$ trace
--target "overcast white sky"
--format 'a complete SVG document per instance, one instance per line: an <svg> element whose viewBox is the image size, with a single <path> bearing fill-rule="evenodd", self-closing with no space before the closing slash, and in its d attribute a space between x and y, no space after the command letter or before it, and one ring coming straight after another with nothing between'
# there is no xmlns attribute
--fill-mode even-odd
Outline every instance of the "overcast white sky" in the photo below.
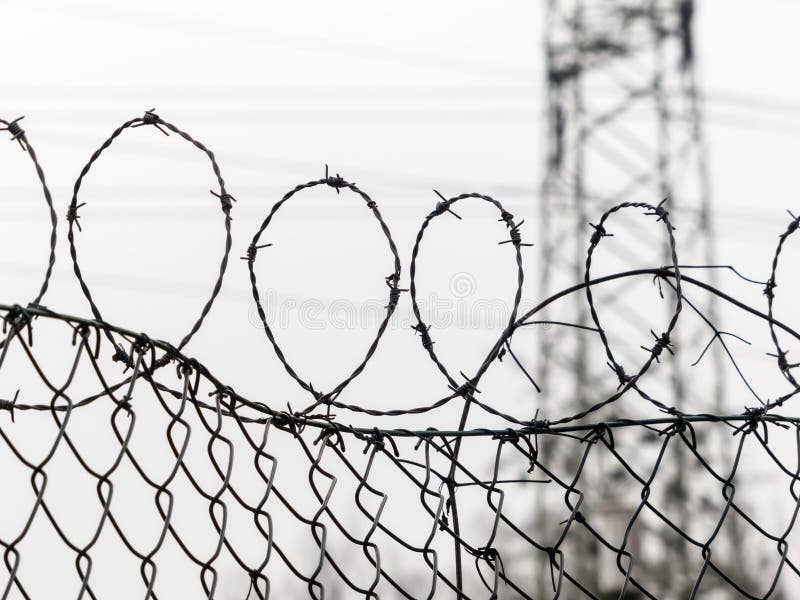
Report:
<svg viewBox="0 0 800 600"><path fill-rule="evenodd" d="M399 246L406 281L413 238L424 216L435 205L434 186L448 196L474 190L498 197L517 217L527 219L526 237L535 240L544 146L543 2L299 2L289 3L184 1L48 2L3 2L0 41L0 116L8 120L20 116L45 168L61 223L56 275L44 303L55 310L84 316L90 314L71 272L64 219L73 182L88 157L116 126L150 108L207 144L216 154L230 193L234 195L234 249L223 292L206 325L187 350L245 394L283 405L303 397L282 371L253 317L246 264L238 259L273 202L294 185L323 176L325 162L377 200ZM719 256L757 278L765 278L777 236L788 224L784 209L800 210L800 84L799 3L782 0L708 0L699 3L696 32L699 81L704 97ZM82 264L106 318L116 324L176 342L187 330L208 294L222 248L222 219L207 161L181 140L144 128L126 133L86 180L79 247ZM268 238L276 246L262 253L259 273L280 300L383 300L391 262L378 228L355 198L321 189L282 210ZM27 301L38 283L46 255L47 218L26 156L8 142L0 144L0 262L6 303ZM469 273L475 298L506 299L512 293L513 269L506 247L493 246L506 233L478 206L458 228L451 222L440 240L426 239L432 267L419 275L431 298L449 295L454 274ZM370 398L401 365L409 373L396 397L373 400L388 405L442 396L447 389L407 329L391 329L363 382L353 388L353 401ZM353 330L300 328L275 332L320 390L335 383L371 339L371 331L360 322ZM466 327L448 333L439 343L453 365L477 365L500 327L490 330ZM455 426L455 415L444 410L433 423L418 418L407 424ZM497 377L488 384L519 396L521 389ZM536 248L526 255L529 274L537 269ZM525 298L536 299L535 276L530 276ZM743 394L730 400L736 408L751 401ZM757 289L747 291L749 301L762 302ZM798 292L787 281L781 299ZM800 317L786 314L785 321L800 327ZM399 314L409 313L406 297Z"/></svg>
<svg viewBox="0 0 800 600"><path fill-rule="evenodd" d="M326 162L377 198L400 246L406 268L415 229L435 201L431 187L449 194L477 190L497 196L535 232L543 146L542 4L505 2L503 8L478 2L388 5L365 2L272 4L237 2L142 3L13 3L4 7L10 27L2 35L4 118L26 114L25 127L39 149L62 220L73 181L87 157L117 124L151 107L215 149L231 191L239 200L234 212L235 254L240 255L270 204L294 184L319 177ZM800 143L800 93L792 76L800 67L794 28L800 7L790 2L704 2L699 7L697 34L700 82L705 93L712 180L721 256L762 278L778 232L794 202L798 173L793 163ZM189 324L160 309L165 302L178 314L195 308L221 250L221 221L215 200L204 195L212 182L204 158L182 143L143 130L128 133L92 173L85 187L81 255L110 320L174 340ZM287 264L270 286L289 296L361 300L377 296L389 257L364 251L376 237L361 241L348 228L360 226L367 236L377 231L349 198L314 197L285 211L286 231L302 226L311 239L302 270L294 268L301 244L270 250L271 269ZM9 144L3 147L6 233L1 241L11 299L28 293L45 254L45 221L25 158ZM222 297L209 325L243 319L249 299L245 263L236 261L230 269ZM85 304L71 278L62 229L55 284L46 301L61 310L85 314ZM445 291L449 274L467 271L480 281L482 264L459 251L445 252L443 276L433 279ZM511 288L497 287L490 268L478 294L505 298ZM201 335L196 352L214 363L213 349ZM526 255L530 273L536 273L536 250ZM315 248L335 246L328 263ZM345 266L358 259L363 275Z"/></svg>

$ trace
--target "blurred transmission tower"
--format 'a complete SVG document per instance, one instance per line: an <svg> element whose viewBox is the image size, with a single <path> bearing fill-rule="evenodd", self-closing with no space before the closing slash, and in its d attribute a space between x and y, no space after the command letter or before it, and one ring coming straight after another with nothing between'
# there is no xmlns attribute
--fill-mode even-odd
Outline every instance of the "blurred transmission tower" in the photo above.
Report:
<svg viewBox="0 0 800 600"><path fill-rule="evenodd" d="M583 280L590 229L589 224L605 210L622 201L640 201L656 204L664 198L681 232L681 263L714 265L714 238L706 155L695 73L693 35L694 2L690 0L549 0L545 22L547 94L547 129L546 166L540 209L542 256L540 293L544 296L560 288ZM607 368L590 349L590 333L571 328L549 330L540 340L538 377L549 403L564 401L576 412L594 404L607 387L596 382L609 380ZM664 364L666 403L683 410L694 395L702 395L705 408L718 410L722 400L721 353L715 352L705 360L717 361L713 381L689 382L687 351ZM677 457L671 487L665 501L687 521L692 513L685 480L691 477L691 462L685 453ZM649 320L624 293L602 298L603 320L621 319L639 329ZM711 337L711 330L687 310L675 338L677 349L702 347ZM604 573L599 558L581 565L582 577L602 594ZM679 564L688 560L684 541L663 539L663 559ZM632 268L642 265L639 253L624 246L633 240L613 238L618 260ZM629 507L614 504L615 490L609 490L607 509L596 509L596 518L604 519ZM664 597L683 593L681 581L663 582ZM643 356L622 353L622 362L636 369L643 361ZM577 323L590 324L583 308L576 302ZM712 321L716 318L713 303L700 307ZM633 225L641 243L648 244L646 231ZM669 264L666 245L657 259ZM671 311L673 295L665 288L666 299ZM545 529L547 517L543 514L536 518ZM571 469L570 458L564 457L565 469Z"/></svg>

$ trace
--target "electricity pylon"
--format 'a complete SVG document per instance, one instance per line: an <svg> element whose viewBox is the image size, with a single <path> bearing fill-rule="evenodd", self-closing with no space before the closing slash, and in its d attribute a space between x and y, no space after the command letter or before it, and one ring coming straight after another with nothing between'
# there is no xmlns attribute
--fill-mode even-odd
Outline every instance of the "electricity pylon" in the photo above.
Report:
<svg viewBox="0 0 800 600"><path fill-rule="evenodd" d="M706 154L695 72L693 33L694 2L690 0L549 0L545 24L547 95L547 136L545 172L540 209L542 260L539 292L543 295L583 280L590 230L588 222L621 201L639 201L657 204L666 197L666 206L678 227L681 263L713 265L714 261L714 236ZM544 413L574 414L595 403L606 389L596 381L608 380L607 366L594 354L590 357L588 336L584 330L552 328L539 341L537 377L549 404L540 407ZM715 376L700 383L690 380L688 352L673 357L659 371L662 389L670 398L665 403L684 410L690 395L702 389L707 411L719 409L723 394L720 355L717 351L706 359L716 361ZM662 500L680 515L682 529L689 525L691 499L686 491L693 467L685 452L677 452L670 473L669 493ZM578 575L603 595L598 543L587 535L574 550L581 558ZM617 319L625 325L647 322L646 314L639 320L637 306L621 294L602 298L603 319ZM680 324L673 340L677 348L696 348L699 340L711 338L712 331L696 316ZM689 550L681 539L664 539L662 558L690 577ZM648 239L633 218L618 228L634 241L659 247L654 252L661 265L669 264L666 244ZM653 581L663 597L683 596L686 582L674 577L670 582ZM593 487L592 495L603 495L610 515L624 512L627 507L616 505L614 492ZM641 255L624 247L625 241L619 235L614 240L620 267ZM578 324L587 325L584 296L575 293L574 313ZM714 301L696 303L710 320L716 319ZM620 360L638 369L644 355ZM549 567L542 565L537 579L546 580ZM603 519L603 507L595 509L597 519ZM666 301L675 298L665 289ZM543 510L539 525L547 522Z"/></svg>

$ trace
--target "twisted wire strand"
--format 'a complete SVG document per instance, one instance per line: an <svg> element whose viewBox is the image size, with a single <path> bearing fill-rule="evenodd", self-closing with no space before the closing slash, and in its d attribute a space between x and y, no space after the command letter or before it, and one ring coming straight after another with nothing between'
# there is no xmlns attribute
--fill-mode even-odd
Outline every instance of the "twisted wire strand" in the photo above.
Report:
<svg viewBox="0 0 800 600"><path fill-rule="evenodd" d="M92 552L104 531L111 530L137 560L146 597L158 598L158 554L168 537L175 540L183 553L200 569L199 580L206 597L215 597L219 588L217 563L225 552L253 582L257 597L269 597L269 567L272 550L299 580L306 582L311 597L324 599L329 577L322 579L322 564L330 565L339 581L361 597L377 598L383 581L403 597L421 597L408 589L394 567L380 559L381 549L390 541L419 555L438 581L448 589L469 598L478 597L449 573L429 544L415 544L381 520L391 490L378 490L369 480L377 456L382 457L381 470L392 464L398 478L419 490L421 505L434 525L434 536L447 536L464 553L475 558L475 575L490 596L512 589L522 598L534 597L523 582L504 569L506 546L497 542L501 530L545 557L553 570L555 598L566 584L588 598L601 598L571 570L573 530L585 530L615 557L623 591L634 588L647 598L660 598L658 591L641 579L643 575L628 541L643 512L648 511L700 553L702 568L694 583L697 591L710 572L747 598L762 598L713 558L717 533L733 512L743 518L753 530L776 544L778 566L764 580L774 590L784 568L800 577L800 571L788 553L789 537L800 505L800 461L789 467L772 451L764 434L768 427L792 426L800 452L800 419L771 414L673 416L647 420L557 426L538 429L424 431L361 429L279 413L263 417L264 439L254 439L247 426L260 421L246 416L260 405L246 402L231 389L206 378L197 362L174 353L182 382L180 390L157 384L157 343L138 339L134 371L124 386L113 386L105 379L103 366L98 362L91 322L76 322L40 308L38 316L78 329L72 370L62 385L51 381L43 370L37 371L53 394L48 408L59 433L43 462L31 463L16 447L5 423L0 426L0 438L30 471L36 500L18 536L1 540L10 577L6 587L30 598L18 568L25 555L19 550L36 515L42 512L63 544L75 554L75 570L86 597L102 597L92 575L96 567ZM668 447L679 442L690 450L704 470L717 481L724 504L711 535L704 539L692 537L658 507L653 486L663 468ZM532 484L560 487L568 517L553 544L537 540L504 511L507 492L499 478L500 465L516 461L504 448L514 448L523 461L541 475ZM761 526L735 498L737 472L745 440L755 440L786 478L796 507L784 530L774 533ZM640 503L632 509L620 543L609 539L582 508L590 491L580 486L587 463L600 446L641 486ZM67 427L77 401L67 392L81 362L89 360L110 404L108 422L119 447L107 469L93 468ZM58 446L65 446L82 469L95 480L100 511L88 541L78 542L63 528L47 493L47 464ZM282 548L271 524L259 528L266 547L259 560L245 559L230 536L226 515L233 510L249 512L257 525L270 520L269 497L281 503L298 523L306 526L319 550L320 561L311 571L302 569ZM134 545L114 508L115 481L123 456L153 493L153 506L162 523L157 539L148 549ZM135 429L142 426L135 417L138 383L146 384L170 421L165 433L173 456L166 476L158 481L148 475L129 442ZM266 451L266 432L272 429L296 441L309 466L308 487L320 506L313 515L303 515L281 491L276 459ZM179 471L190 481L194 491L209 504L209 523L217 538L216 550L202 557L192 551L172 519L176 508L173 487ZM484 490L486 504L493 515L487 525L488 535L477 545L455 529L452 519L453 496L444 493L451 479L456 486L475 485ZM720 474L701 453L693 428L699 424L718 424L739 436L730 472ZM345 472L356 481L355 500L372 533L354 535L330 502L338 486L317 483L317 474L331 482L342 475L331 462L335 458L347 467ZM564 480L547 461L523 444L527 435L557 436L584 447L575 471ZM641 429L662 441L649 473L639 474L617 449L612 430ZM198 480L186 460L186 446L192 427L183 415L188 404L193 405L206 441L208 464L213 467L219 484L210 488ZM262 456L270 465L258 470L264 492L257 504L246 501L231 477L233 453L249 450L258 465ZM344 557L327 544L330 525L343 533L348 542L359 548L375 572L363 584L348 575L341 562ZM452 438L482 438L495 448L488 481L477 474L474 466L455 456ZM423 461L414 460L392 440L406 437L425 446ZM221 431L221 419L233 419L247 442L243 447ZM19 345L32 365L40 362L19 330L8 343ZM370 451L366 466L359 468L353 461L353 441ZM315 425L321 429L316 453L301 430ZM433 467L433 455L456 467L454 477ZM360 496L365 489L381 500L377 510L367 508ZM210 403L199 400L201 387L210 387L215 399ZM164 393L180 400L177 409L171 408ZM435 584L422 597L435 597ZM379 532L383 541L371 540Z"/></svg>
<svg viewBox="0 0 800 600"><path fill-rule="evenodd" d="M79 210L85 203L79 204L79 192L86 177L99 158L125 130L150 124L166 134L164 128L177 134L206 155L209 160L219 187L219 193L211 192L220 199L224 218L225 241L223 254L210 296L203 306L199 316L177 345L179 349L185 347L202 325L221 289L224 275L227 268L232 243L231 224L231 210L234 199L226 190L226 186L214 153L201 142L171 123L164 120L153 111L147 111L143 117L137 117L125 122L114 131L91 156L82 169L73 187L73 192L67 216L68 226L67 236L69 243L74 272L82 291L88 302L92 313L97 320L102 321L102 316L79 265L75 229L81 230ZM114 340L109 331L104 331L115 350L117 359L130 368L133 364L132 359L124 348Z"/></svg>
<svg viewBox="0 0 800 600"><path fill-rule="evenodd" d="M779 237L779 241L776 248L771 265L771 272L764 289L764 294L767 298L768 308L768 314L770 318L773 316L773 309L775 294L775 289L777 286L777 272L780 256L786 242L791 235L800 228L800 217L793 217L787 228ZM769 320L770 333L776 350L775 357L779 368L784 377L796 388L800 385L792 373L792 369L797 368L800 364L790 364L787 357L787 351L783 349L779 342L774 324Z"/></svg>
<svg viewBox="0 0 800 600"><path fill-rule="evenodd" d="M294 187L275 203L255 234L246 253L252 291L265 332L286 373L314 398L302 411L280 410L276 399L252 400L215 376L202 362L185 354L185 347L201 326L221 288L231 246L231 202L212 151L151 111L121 125L91 157L76 181L68 214L70 251L74 271L95 318L72 317L40 306L53 268L56 222L49 191L35 154L18 122L0 121L33 159L51 214L51 250L44 283L36 299L26 306L0 305L6 336L0 351L0 373L16 375L10 351L41 381L44 397L37 403L0 399L0 449L27 474L31 493L17 512L0 515L14 522L0 537L6 580L0 582L1 597L38 598L30 570L41 561L29 548L37 522L47 523L52 541L71 559L78 599L108 597L102 576L104 544L113 539L134 561L145 600L161 598L172 574L167 549L172 548L194 569L196 594L209 599L222 597L226 571L232 569L248 583L247 598L272 598L288 578L298 583L312 599L325 600L343 592L349 597L456 598L542 597L514 564L516 552L542 561L537 577L546 584L545 598L659 598L676 594L659 583L659 569L636 546L652 524L691 553L694 570L671 564L665 567L691 598L699 598L715 586L751 599L775 597L785 581L800 581L800 567L790 550L800 507L800 417L778 413L800 390L777 331L799 340L800 334L776 318L773 305L779 259L789 237L800 227L796 216L779 238L766 287L766 314L681 269L722 267L679 264L674 230L664 203L622 202L604 212L590 235L583 281L557 292L520 315L524 275L520 226L497 199L474 192L444 199L423 220L412 251L409 288L416 334L452 393L428 402L382 410L343 401L347 386L365 371L401 299L401 266L397 246L374 200L354 184L332 175ZM128 128L146 125L181 136L207 155L218 182L226 233L225 250L211 295L189 332L175 345L104 322L78 264L75 227L80 231L78 192L98 157ZM290 365L271 329L258 290L254 264L278 209L301 191L322 185L359 195L379 223L393 259L386 314L357 366L327 394L317 390ZM460 381L434 350L434 339L417 303L417 277L423 240L433 221L468 199L484 202L498 210L514 252L517 277L511 318L474 373ZM585 295L593 327L581 327L597 334L620 387L577 413L528 417L504 413L479 390L482 378L507 351L529 382L536 382L512 350L513 335L547 307L576 293ZM714 333L708 346L719 340L747 389L760 403L737 414L684 413L641 388L659 361L671 359L671 336L685 305ZM595 286L645 276L667 284L674 295L674 310L637 371L629 375L612 346L613 334L601 320ZM767 323L780 371L791 388L766 402L742 372L722 336L742 337L722 329L684 294L687 288L719 297L737 311ZM626 209L641 209L664 225L671 264L592 278L591 271L611 217ZM753 483L744 467L745 453L755 451L791 500L778 525L768 524L741 494ZM694 466L685 474L694 500L710 497L704 532L691 531L670 511L668 494L659 485L676 466L671 456L684 451ZM95 505L86 508L78 535L66 520L53 484L56 456L67 458L95 493ZM729 562L723 534L735 520L747 529L737 543L748 548L759 540L770 543L769 566L752 558L745 573ZM145 542L135 533L119 496L132 479L142 486L151 501L140 507L155 521L155 534ZM94 424L113 434L102 466L97 466L74 421L90 405L105 415ZM49 432L36 459L30 457L14 419L18 414L49 413ZM457 399L463 401L459 422L449 429L403 427L398 416L431 413ZM631 490L635 500L618 502L619 521L614 529L594 503L603 492L592 472L601 465L603 484ZM656 409L656 416L602 419L599 412L632 390ZM584 574L585 540L590 538L616 572L612 591ZM513 510L515 505L529 500L528 489L552 500L536 506L554 516L551 531L539 531ZM33 323L46 322L64 332L68 344L33 351ZM136 439L163 439L162 472L154 476ZM190 532L178 517L187 496L200 503L208 516L192 522ZM471 406L503 421L508 427L467 427ZM367 425L351 425L338 415L314 413L321 405L370 416ZM710 447L707 431L721 431L734 440L729 450ZM51 350L70 359L67 373L50 373ZM246 544L231 523L244 516L252 526L253 540ZM538 441L546 439L575 456L568 466ZM398 505L421 511L416 524L397 520ZM101 356L106 339L118 364L109 366ZM190 438L203 452L199 465L190 455ZM301 484L303 501L298 503L290 488ZM297 535L303 539L301 555L291 548ZM397 550L414 557L410 562L394 559ZM194 542L200 533L208 543L199 550ZM477 453L464 452L467 443L480 445ZM156 413L165 421L160 429L151 418ZM246 482L242 480L243 462L250 465ZM790 437L793 455L783 452Z"/></svg>
<svg viewBox="0 0 800 600"><path fill-rule="evenodd" d="M0 118L0 130L8 130L12 135L12 141L17 141L23 150L26 151L32 162L38 178L49 214L50 229L49 244L49 253L44 278L38 292L30 304L39 305L47 291L55 262L55 253L57 241L57 228L58 222L53 203L52 196L46 181L44 170L40 163L38 156L25 131L17 124L22 118L17 119L10 122Z"/></svg>
<svg viewBox="0 0 800 600"><path fill-rule="evenodd" d="M274 204L253 237L246 254L252 293L263 328L277 357L288 374L305 390L313 396L314 402L301 412L308 414L321 404L332 405L335 398L355 379L361 374L376 351L380 341L398 304L400 292L405 291L399 288L401 273L401 265L397 248L388 226L381 214L376 202L354 183L347 182L339 176L332 177L327 174L324 178L297 185ZM315 390L310 381L302 378L292 366L278 343L273 331L269 324L258 289L255 265L259 248L265 246L259 244L262 235L266 232L277 212L282 206L300 192L321 185L325 185L334 188L338 194L341 189L346 189L360 196L379 224L382 232L387 241L393 261L393 272L385 279L389 289L389 298L384 316L369 347L361 360L348 376L326 393Z"/></svg>

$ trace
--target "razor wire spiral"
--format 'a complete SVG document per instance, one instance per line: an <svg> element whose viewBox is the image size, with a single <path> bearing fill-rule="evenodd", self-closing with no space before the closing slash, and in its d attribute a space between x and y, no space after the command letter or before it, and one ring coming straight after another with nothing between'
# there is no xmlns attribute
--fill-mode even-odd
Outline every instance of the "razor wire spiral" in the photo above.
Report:
<svg viewBox="0 0 800 600"><path fill-rule="evenodd" d="M191 568L191 578L175 577L181 586L195 585L192 597L219 598L224 568L237 572L248 585L241 598L276 598L276 568L312 598L538 598L528 571L512 568L510 556L519 550L546 563L546 598L665 598L636 541L648 522L668 531L693 552L694 571L680 574L686 584L679 597L706 597L711 588L747 598L779 597L779 582L800 576L800 557L790 553L800 502L800 418L777 413L800 392L795 372L777 333L799 340L800 334L774 316L779 260L788 238L800 228L800 217L794 216L779 239L765 287L766 313L682 271L672 221L664 203L624 202L603 212L588 237L585 279L545 299L520 315L524 277L522 224L494 198L476 192L440 199L421 225L412 250L408 289L401 288L401 255L376 202L356 185L331 174L292 189L272 207L244 252L261 327L286 372L310 396L308 406L296 411L244 396L186 353L187 343L200 328L221 289L232 244L230 221L233 203L212 150L151 110L117 128L92 156L80 174L66 215L72 267L94 318L68 316L41 305L55 261L56 217L42 167L18 120L0 122L33 161L51 217L50 255L42 288L28 305L0 305L4 325L0 377L11 378L24 366L44 386L49 402L0 399L2 453L20 472L7 471L4 482L29 489L25 501L3 507L10 524L0 534L3 556L2 598L36 598L37 578L50 567L40 564L37 528L46 527L74 573L72 598L123 597L102 576L105 545L113 538L139 580L132 597L172 597L163 587L177 556ZM210 296L188 333L175 345L105 322L79 266L77 240L81 231L78 193L94 162L127 128L149 126L180 135L208 157L219 186L225 233L224 253ZM361 361L330 391L317 390L291 364L269 322L260 298L254 266L279 208L303 190L318 186L356 195L376 219L389 248L394 270L385 278L389 293L384 316ZM435 333L420 313L416 275L426 232L434 218L461 218L454 208L461 202L484 202L497 209L517 274L512 313L501 334L473 374L457 373L435 350ZM737 414L686 413L642 388L648 372L672 353L672 336L683 310L699 311L683 292L689 286L765 322L774 345L777 368L790 387L784 394ZM512 345L514 334L561 298L583 293L593 325L619 387L577 413L528 418L499 411L479 390L485 374L508 354L535 388L535 378L518 360ZM412 330L451 391L443 397L382 410L345 400L346 387L366 369L404 292L410 297L415 323ZM649 276L673 290L674 307L664 331L655 332L638 368L626 370L603 324L592 289L606 282ZM671 264L592 277L594 256L617 212L639 210L663 227ZM659 483L672 468L667 457L680 449L707 482L693 492L713 497L705 536L689 530L664 505ZM735 495L748 482L740 466L744 451L757 451L793 504L780 531L769 527ZM727 563L718 540L734 518L771 549L772 567L759 569L755 582ZM52 489L62 473L53 465L67 456L96 495L78 535ZM598 463L625 482L633 497L614 532L592 506L598 492L588 472ZM130 480L145 490L157 527L149 543L142 543L127 511L117 508ZM556 523L553 536L538 535L509 506L508 498L534 488ZM577 531L592 538L613 566L613 581L601 589L581 577L581 549ZM75 428L86 413L113 437L105 467L97 467ZM428 413L460 402L460 419L455 429L409 429L396 425L398 416ZM650 419L595 419L602 409L634 393L659 413ZM721 432L733 441L723 467L710 459L709 432ZM20 414L29 417L27 428L50 441L37 458L26 452ZM506 428L466 428L469 411L504 420ZM179 523L186 497L203 505L205 518ZM163 445L160 454L138 444L140 428ZM569 470L555 460L554 445L576 457ZM775 435L791 440L790 458L775 449ZM635 437L643 450L631 456L619 440ZM346 414L369 416L370 427L348 425ZM60 376L49 371L57 351L66 366ZM33 346L44 327L59 341ZM709 322L713 338L727 349L721 330ZM208 543L204 552L195 548L200 528ZM250 524L245 534L233 525L240 518ZM419 512L412 528L404 509ZM465 514L479 514L478 525L467 522ZM292 496L300 473L303 464L301 490Z"/></svg>

